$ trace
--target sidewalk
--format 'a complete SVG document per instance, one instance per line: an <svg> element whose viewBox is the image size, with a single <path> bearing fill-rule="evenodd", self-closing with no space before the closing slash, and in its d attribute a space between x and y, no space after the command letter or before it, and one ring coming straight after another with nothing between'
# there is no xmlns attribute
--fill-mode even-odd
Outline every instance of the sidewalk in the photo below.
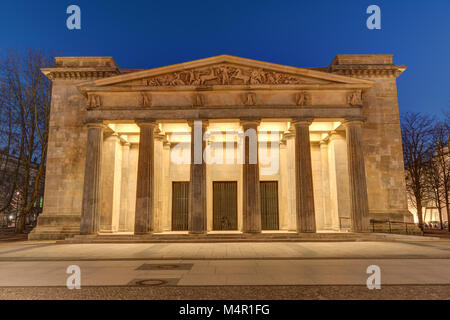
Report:
<svg viewBox="0 0 450 320"><path fill-rule="evenodd" d="M2 242L19 241L23 241L27 240L28 234L16 234L14 228L1 228L0 231L0 243Z"/></svg>

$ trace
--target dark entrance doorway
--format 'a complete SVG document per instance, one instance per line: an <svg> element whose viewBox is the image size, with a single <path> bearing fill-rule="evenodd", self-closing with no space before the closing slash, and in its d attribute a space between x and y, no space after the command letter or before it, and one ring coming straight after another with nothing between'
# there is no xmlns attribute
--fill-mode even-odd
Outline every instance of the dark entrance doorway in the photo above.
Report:
<svg viewBox="0 0 450 320"><path fill-rule="evenodd" d="M213 182L213 230L237 230L237 182L233 181L232 182L226 181L228 182Z"/></svg>
<svg viewBox="0 0 450 320"><path fill-rule="evenodd" d="M188 208L189 186L189 182L173 182L172 187L172 231L188 231Z"/></svg>
<svg viewBox="0 0 450 320"><path fill-rule="evenodd" d="M278 211L278 181L260 181L261 206L261 224L262 230L279 230Z"/></svg>

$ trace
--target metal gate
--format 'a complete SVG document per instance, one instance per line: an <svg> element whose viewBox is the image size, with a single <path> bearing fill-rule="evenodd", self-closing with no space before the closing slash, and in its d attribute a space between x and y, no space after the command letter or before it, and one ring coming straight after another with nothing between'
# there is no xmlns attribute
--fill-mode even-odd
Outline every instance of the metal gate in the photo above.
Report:
<svg viewBox="0 0 450 320"><path fill-rule="evenodd" d="M189 182L173 182L172 187L172 231L188 231L188 208L189 186Z"/></svg>
<svg viewBox="0 0 450 320"><path fill-rule="evenodd" d="M261 214L262 230L279 230L278 213L278 181L260 181L261 206Z"/></svg>
<svg viewBox="0 0 450 320"><path fill-rule="evenodd" d="M233 181L234 182L213 182L213 230L237 230L237 182Z"/></svg>

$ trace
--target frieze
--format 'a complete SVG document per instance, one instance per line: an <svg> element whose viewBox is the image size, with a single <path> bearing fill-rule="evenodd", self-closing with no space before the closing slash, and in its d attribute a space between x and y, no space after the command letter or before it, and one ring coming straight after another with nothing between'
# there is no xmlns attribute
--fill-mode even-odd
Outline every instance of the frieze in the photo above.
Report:
<svg viewBox="0 0 450 320"><path fill-rule="evenodd" d="M193 98L193 107L200 107L204 106L206 101L205 100L205 96L201 94L195 94Z"/></svg>
<svg viewBox="0 0 450 320"><path fill-rule="evenodd" d="M272 85L281 84L301 84L314 83L302 77L297 75L267 70L260 68L252 68L223 64L221 65L213 66L197 69L192 69L155 76L141 80L141 84L147 86L200 86L223 85L259 85L268 84Z"/></svg>
<svg viewBox="0 0 450 320"><path fill-rule="evenodd" d="M311 95L308 93L304 91L298 92L295 96L296 105L299 106L311 105Z"/></svg>
<svg viewBox="0 0 450 320"><path fill-rule="evenodd" d="M362 94L361 90L356 90L348 94L347 99L348 104L356 106L362 105Z"/></svg>
<svg viewBox="0 0 450 320"><path fill-rule="evenodd" d="M252 106L256 105L256 94L252 92L247 92L249 93L245 93L243 97L243 104L245 105Z"/></svg>
<svg viewBox="0 0 450 320"><path fill-rule="evenodd" d="M143 107L150 107L152 102L152 97L150 93L142 92L140 94L140 105Z"/></svg>
<svg viewBox="0 0 450 320"><path fill-rule="evenodd" d="M87 106L91 108L96 108L101 107L102 103L101 97L98 95L93 94L89 94L87 100Z"/></svg>

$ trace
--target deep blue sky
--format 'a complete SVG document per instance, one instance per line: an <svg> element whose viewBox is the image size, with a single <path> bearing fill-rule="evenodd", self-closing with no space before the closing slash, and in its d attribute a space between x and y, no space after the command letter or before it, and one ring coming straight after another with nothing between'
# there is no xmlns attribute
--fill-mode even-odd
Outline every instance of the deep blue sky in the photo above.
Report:
<svg viewBox="0 0 450 320"><path fill-rule="evenodd" d="M268 1L264 0L187 1L153 0L130 1L59 0L47 1L23 0L7 1L3 0L0 5L0 47L5 48L37 47L54 50L62 55L71 56L113 56L121 68L151 68L221 54L228 54L294 66L328 66L336 54L355 53L394 53L394 63L410 65L398 80L400 111L421 111L439 114L441 109L450 107L450 0L367 0ZM80 5L82 13L82 31L71 31L66 28L66 8L72 4ZM370 31L366 27L366 8L373 3L381 7L382 29Z"/></svg>

